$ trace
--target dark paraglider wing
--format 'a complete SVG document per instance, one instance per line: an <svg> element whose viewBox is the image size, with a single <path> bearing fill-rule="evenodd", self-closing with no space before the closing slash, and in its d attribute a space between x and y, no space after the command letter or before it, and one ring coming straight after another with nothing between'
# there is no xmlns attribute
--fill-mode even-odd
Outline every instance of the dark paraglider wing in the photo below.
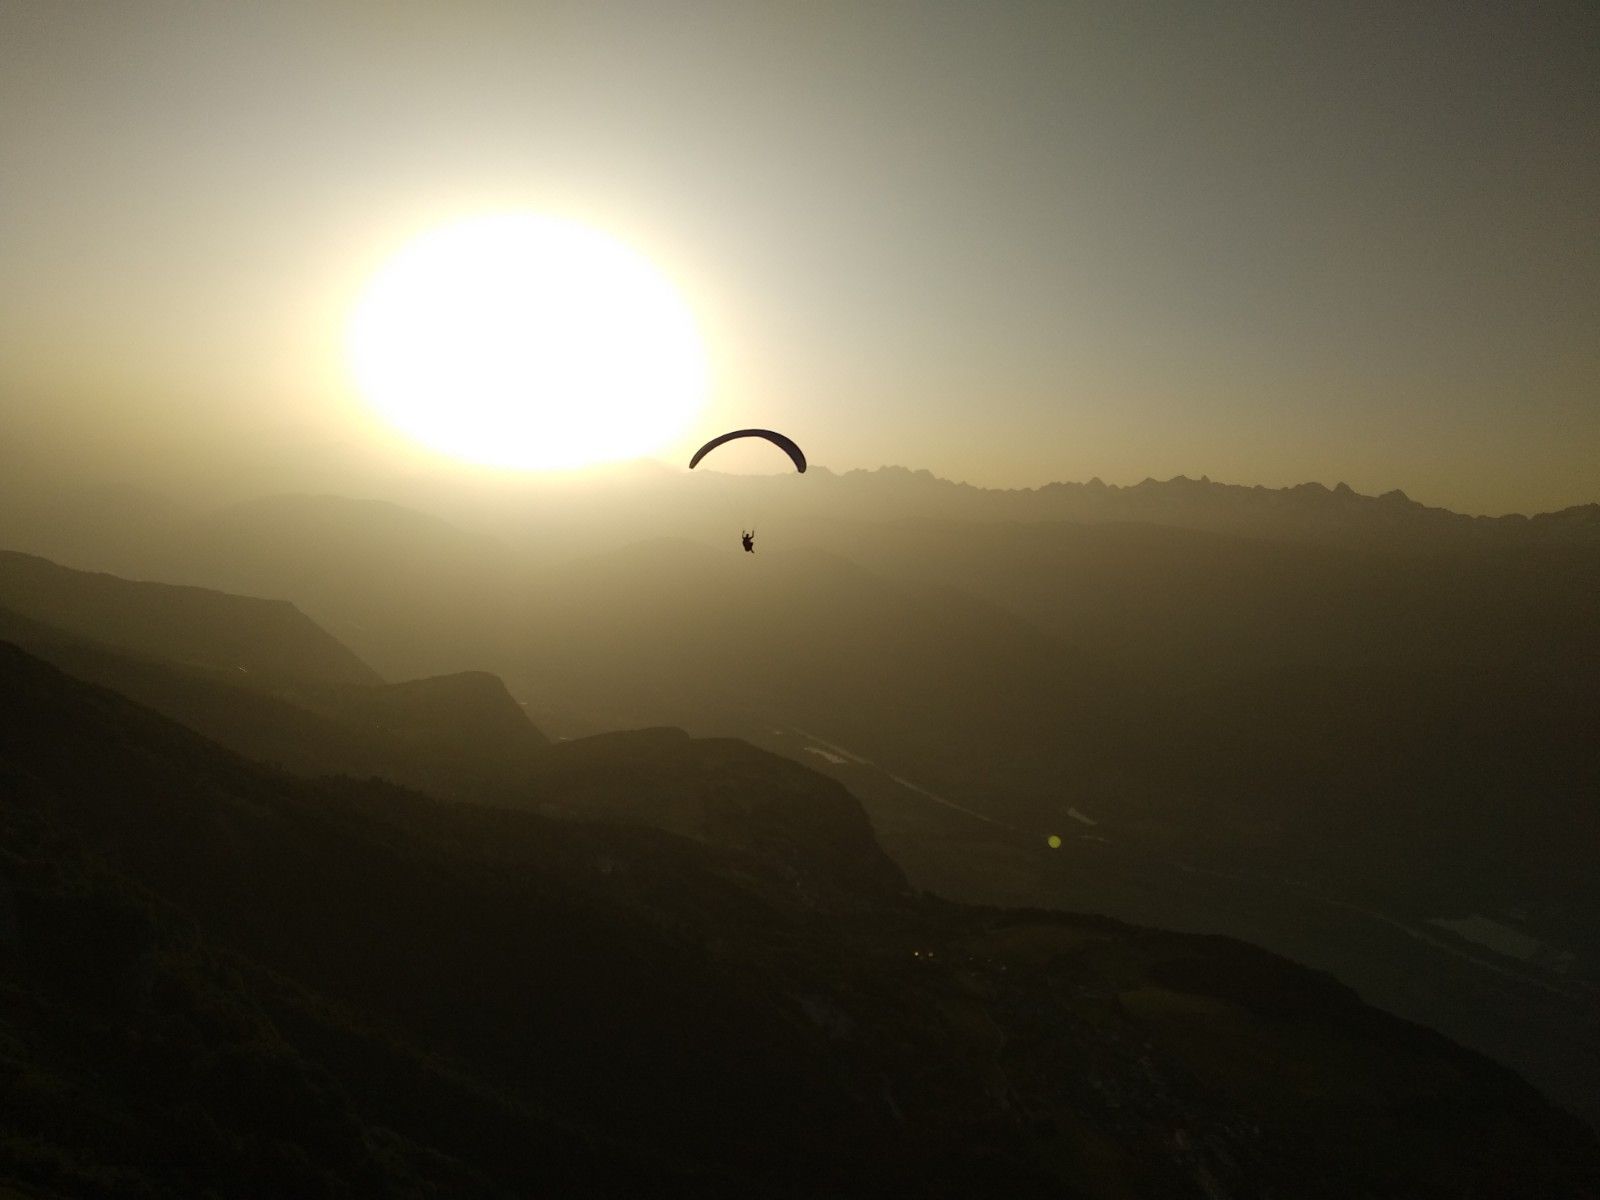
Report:
<svg viewBox="0 0 1600 1200"><path fill-rule="evenodd" d="M707 453L726 442L741 438L754 437L766 439L785 451L794 463L799 473L805 473L807 466L805 455L797 444L785 435L771 430L761 429L742 429L723 434L706 443L694 455L689 464L690 469L694 468Z"/></svg>

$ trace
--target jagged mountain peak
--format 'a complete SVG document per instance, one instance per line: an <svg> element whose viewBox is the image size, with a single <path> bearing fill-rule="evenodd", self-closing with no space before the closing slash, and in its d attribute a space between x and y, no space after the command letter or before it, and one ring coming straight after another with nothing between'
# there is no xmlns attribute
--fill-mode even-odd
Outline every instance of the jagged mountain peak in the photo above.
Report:
<svg viewBox="0 0 1600 1200"><path fill-rule="evenodd" d="M792 496L797 512L814 511L843 515L846 505L865 505L876 519L931 518L970 521L1142 522L1257 537L1436 549L1505 543L1516 539L1590 544L1600 538L1600 521L1589 511L1597 505L1577 506L1529 519L1517 514L1495 517L1470 515L1416 502L1399 488L1368 496L1342 481L1332 488L1317 480L1276 487L1221 482L1206 474L1194 478L1182 473L1163 480L1148 476L1133 485L1107 484L1097 476L1085 482L1057 481L1034 487L1007 488L981 487L897 465L856 470L817 482L808 492Z"/></svg>

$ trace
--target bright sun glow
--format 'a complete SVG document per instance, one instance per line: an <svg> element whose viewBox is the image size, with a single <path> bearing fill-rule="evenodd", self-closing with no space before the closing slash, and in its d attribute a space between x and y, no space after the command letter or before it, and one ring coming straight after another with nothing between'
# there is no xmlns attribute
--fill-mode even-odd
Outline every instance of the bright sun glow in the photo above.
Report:
<svg viewBox="0 0 1600 1200"><path fill-rule="evenodd" d="M571 222L534 214L514 213L474 218L431 231L404 247L371 280L352 314L347 345L350 366L362 394L398 429L433 449L469 461L507 467L564 468L647 455L685 433L704 402L707 376L704 353L692 314L672 284L641 255L601 232Z"/></svg>

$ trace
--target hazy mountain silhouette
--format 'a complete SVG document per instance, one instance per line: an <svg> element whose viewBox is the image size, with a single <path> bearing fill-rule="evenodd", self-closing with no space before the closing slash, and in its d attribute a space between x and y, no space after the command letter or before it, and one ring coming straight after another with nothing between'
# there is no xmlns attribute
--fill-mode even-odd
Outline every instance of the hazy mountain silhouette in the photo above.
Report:
<svg viewBox="0 0 1600 1200"><path fill-rule="evenodd" d="M1164 482L1148 478L1133 486L1106 485L1097 479L1084 483L1051 483L1038 488L987 489L941 479L928 472L886 466L875 471L852 471L834 477L808 497L817 509L851 517L871 512L878 519L930 518L977 521L1063 521L1079 523L1147 523L1255 537L1433 549L1478 545L1549 544L1600 545L1600 503L1576 506L1553 513L1491 517L1471 516L1414 502L1397 488L1379 496L1361 495L1341 482L1332 488L1314 482L1276 489L1177 476Z"/></svg>
<svg viewBox="0 0 1600 1200"><path fill-rule="evenodd" d="M888 782L938 854L917 852L913 882L960 898L1088 907L1153 923L1236 932L1329 970L1381 1002L1506 1059L1600 1122L1600 1037L1591 1018L1600 975L1600 888L1593 870L1600 764L1591 714L1600 710L1600 561L1588 507L1539 518L1483 520L1314 486L1270 491L1180 480L1125 489L1077 486L993 493L902 470L748 478L694 474L639 470L595 486L434 495L436 514L332 497L274 497L169 528L141 574L283 595L392 678L473 670L497 672L538 727L557 737L657 725L754 739L842 777L848 769L812 753L833 746L982 817L949 839L939 803ZM1095 885L1072 888L1018 853L1065 829L1093 837L1056 857ZM743 556L736 535L756 523L762 553ZM1094 521L1039 519L1094 503ZM442 791L456 785L362 767ZM918 842L910 832L893 846L904 865ZM1105 844L1113 866L1079 860Z"/></svg>
<svg viewBox="0 0 1600 1200"><path fill-rule="evenodd" d="M176 531L202 514L209 505L194 496L182 499L145 487L123 484L71 485L51 482L28 468L33 466L25 454L8 458L0 477L0 547L41 555L66 565L135 576L149 570L155 558Z"/></svg>
<svg viewBox="0 0 1600 1200"><path fill-rule="evenodd" d="M1103 919L965 907L901 892L891 867L862 858L863 819L835 789L829 837L741 848L615 823L556 822L526 811L440 803L378 783L302 782L261 768L116 695L75 681L11 647L0 647L0 814L7 852L0 860L0 1031L8 1081L0 1173L36 1195L318 1194L859 1195L1315 1195L1600 1194L1600 1146L1511 1074L1429 1032L1368 1009L1333 981L1232 941L1145 932ZM703 813L733 802L754 814L770 795L824 796L833 787L780 760L726 745L679 771L690 742L666 733L572 747L549 778L571 802L626 784L659 813L704 787Z"/></svg>
<svg viewBox="0 0 1600 1200"><path fill-rule="evenodd" d="M376 776L458 798L478 800L518 793L547 743L495 675L469 673L383 685L333 683L276 672L269 676L164 661L70 634L0 608L0 639L11 641L82 679L115 689L246 756L304 775Z"/></svg>
<svg viewBox="0 0 1600 1200"><path fill-rule="evenodd" d="M152 582L135 582L108 575L70 570L35 556L0 550L0 606L65 631L171 661L248 674L268 681L313 680L330 683L376 683L379 677L355 655L288 603Z"/></svg>
<svg viewBox="0 0 1600 1200"><path fill-rule="evenodd" d="M170 537L154 563L159 576L257 594L291 598L349 645L365 647L377 669L392 677L453 673L464 668L488 669L503 653L503 634L516 624L529 575L509 548L492 537L471 534L437 517L389 503L332 496L280 496L232 505L188 524Z"/></svg>

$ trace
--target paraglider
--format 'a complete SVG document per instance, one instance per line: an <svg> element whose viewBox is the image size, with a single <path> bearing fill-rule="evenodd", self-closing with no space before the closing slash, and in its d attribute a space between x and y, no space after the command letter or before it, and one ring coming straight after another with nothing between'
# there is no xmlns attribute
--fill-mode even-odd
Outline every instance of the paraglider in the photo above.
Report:
<svg viewBox="0 0 1600 1200"><path fill-rule="evenodd" d="M766 439L779 447L790 457L799 473L805 473L807 466L805 455L797 444L785 435L771 430L761 429L744 429L730 432L714 438L701 447L690 460L689 468L693 469L710 451L729 441L742 438L755 437Z"/></svg>
<svg viewBox="0 0 1600 1200"><path fill-rule="evenodd" d="M786 435L767 429L743 429L729 432L712 439L695 452L689 463L691 471L711 451L731 440L754 437L765 439L782 449L791 459L799 473L805 473L807 466L805 455L798 445ZM746 553L754 554L753 540L755 532L753 528L748 531L741 530L741 544Z"/></svg>

